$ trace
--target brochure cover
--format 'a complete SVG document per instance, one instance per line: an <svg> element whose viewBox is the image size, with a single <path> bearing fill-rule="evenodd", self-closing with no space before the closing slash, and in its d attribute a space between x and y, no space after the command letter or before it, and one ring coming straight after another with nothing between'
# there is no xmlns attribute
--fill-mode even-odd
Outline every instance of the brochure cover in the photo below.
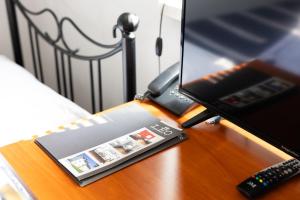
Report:
<svg viewBox="0 0 300 200"><path fill-rule="evenodd" d="M101 123L95 123L90 126L77 129L70 129L66 131L52 134L45 136L36 139L36 143L41 147L82 186L83 186L123 168L185 139L186 137L182 130L172 126L151 115L150 113L137 104L133 104L107 113L102 116Z"/></svg>

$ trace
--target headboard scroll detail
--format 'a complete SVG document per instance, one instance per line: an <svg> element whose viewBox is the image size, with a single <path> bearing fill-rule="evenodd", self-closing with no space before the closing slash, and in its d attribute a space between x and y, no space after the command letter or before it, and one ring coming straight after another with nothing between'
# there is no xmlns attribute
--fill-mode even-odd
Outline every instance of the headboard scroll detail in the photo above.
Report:
<svg viewBox="0 0 300 200"><path fill-rule="evenodd" d="M28 24L29 38L33 63L34 73L37 78L44 83L44 76L40 52L39 39L43 39L54 48L55 67L56 71L57 87L58 92L74 101L73 81L72 72L72 58L74 58L87 61L89 63L90 77L90 83L92 107L92 113L103 109L102 100L101 61L104 59L114 55L122 50L124 101L129 101L133 99L136 92L136 77L135 36L133 32L137 29L139 22L138 16L128 13L124 13L118 18L117 23L113 28L113 37L116 38L116 30L120 31L122 36L120 40L113 44L104 44L95 40L82 31L76 23L70 17L64 17L60 19L57 16L51 9L47 8L37 11L32 11L27 8L18 0L6 0L11 35L16 63L23 65L23 60L16 13L16 9L18 9L26 20ZM98 55L82 55L79 48L72 49L65 39L64 26L67 23L71 25L82 37L94 45L107 50L104 54ZM48 32L44 32L35 24L31 18L31 16L39 16L44 14L47 13L54 19L57 30L57 34L53 39ZM93 68L97 67L98 79L98 91L99 109L96 109L96 103ZM98 66L92 66L96 62ZM67 62L65 62L65 57L67 58Z"/></svg>

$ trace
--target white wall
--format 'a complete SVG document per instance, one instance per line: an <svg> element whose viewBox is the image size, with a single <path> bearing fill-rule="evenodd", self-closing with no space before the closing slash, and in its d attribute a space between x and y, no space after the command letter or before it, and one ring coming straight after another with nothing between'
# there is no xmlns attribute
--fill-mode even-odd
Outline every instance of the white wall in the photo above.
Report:
<svg viewBox="0 0 300 200"><path fill-rule="evenodd" d="M158 74L158 63L154 47L156 38L158 34L158 26L161 6L157 0L91 0L87 1L77 0L21 0L25 6L33 10L38 10L47 7L53 9L59 17L67 16L71 18L91 37L105 43L114 43L116 40L112 38L112 27L116 22L119 15L124 12L131 12L137 14L140 19L140 25L136 33L137 69L137 90L140 94L145 91L149 82ZM107 108L122 103L122 83L121 60L121 54L118 55L103 62L103 74L104 106ZM164 18L163 29L164 47L162 59L162 70L179 59L180 47L180 23L170 18ZM74 60L75 90L75 99L78 104L90 111L90 102L89 98L90 94L88 83L88 65L78 61ZM45 43L41 43L42 49L43 66L47 72L46 81L52 88L56 88L53 64L53 50ZM85 41L79 38L77 34L73 30L66 26L67 40L73 48L79 47L84 54L92 54L101 53L98 48L91 46ZM24 55L25 64L31 72L32 70L32 63L28 38L27 23L23 20L19 19L19 23L21 27L21 37ZM0 24L0 53L12 58L11 48L9 43L7 22ZM50 17L46 15L38 20L33 18L42 30L47 32L54 37L56 33L54 24ZM1 1L0 8L2 21L7 21L5 14L4 1Z"/></svg>

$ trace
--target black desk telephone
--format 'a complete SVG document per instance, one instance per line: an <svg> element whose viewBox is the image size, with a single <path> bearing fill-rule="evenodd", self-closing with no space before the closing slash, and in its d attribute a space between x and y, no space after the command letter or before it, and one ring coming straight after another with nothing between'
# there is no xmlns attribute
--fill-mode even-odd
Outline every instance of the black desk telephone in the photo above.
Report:
<svg viewBox="0 0 300 200"><path fill-rule="evenodd" d="M183 95L178 92L179 76L179 67L180 67L179 63L175 63L175 64L171 66L163 72L149 84L148 89L146 93L146 97L165 108L174 114L180 116L192 106L196 103L195 102L187 97Z"/></svg>

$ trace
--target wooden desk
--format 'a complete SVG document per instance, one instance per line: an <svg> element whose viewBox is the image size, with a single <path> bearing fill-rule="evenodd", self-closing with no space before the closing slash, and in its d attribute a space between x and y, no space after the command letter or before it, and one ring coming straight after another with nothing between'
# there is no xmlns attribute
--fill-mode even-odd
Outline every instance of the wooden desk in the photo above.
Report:
<svg viewBox="0 0 300 200"><path fill-rule="evenodd" d="M259 170L288 158L285 154L256 139L240 129L224 120L220 125L211 126L204 123L193 128L187 129L188 140L120 171L85 187L81 188L62 170L32 141L23 141L3 147L0 151L11 164L20 176L39 199L137 199L141 200L154 199L168 200L179 199L245 199L235 188L238 183ZM297 177L267 194L261 199L299 199L300 193L300 177ZM182 122L192 115L204 108L199 108L187 116L178 119L161 111L152 105L143 103L143 106L160 118L176 120Z"/></svg>

